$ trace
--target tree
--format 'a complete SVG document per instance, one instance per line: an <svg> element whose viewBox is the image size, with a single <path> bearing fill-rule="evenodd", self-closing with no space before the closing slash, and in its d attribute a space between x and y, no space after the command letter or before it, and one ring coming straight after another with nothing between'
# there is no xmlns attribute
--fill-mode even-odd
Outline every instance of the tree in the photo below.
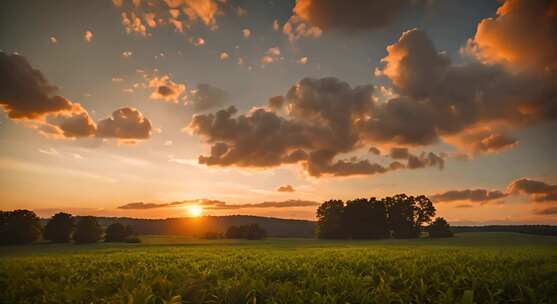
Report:
<svg viewBox="0 0 557 304"><path fill-rule="evenodd" d="M4 245L13 244L25 244L30 243L39 239L42 232L42 227L39 219L34 212L27 210L13 210L15 211L0 212L0 244Z"/></svg>
<svg viewBox="0 0 557 304"><path fill-rule="evenodd" d="M74 233L73 238L76 243L92 243L96 242L101 239L102 233L102 229L95 218L91 216L80 217L77 223L76 229Z"/></svg>
<svg viewBox="0 0 557 304"><path fill-rule="evenodd" d="M343 225L345 233L345 237L356 239L385 238L389 236L389 229L387 221L387 215L385 206L382 202L378 201L374 198L368 199L357 199L349 201L346 204L343 211Z"/></svg>
<svg viewBox="0 0 557 304"><path fill-rule="evenodd" d="M74 219L71 214L61 212L54 215L48 222L45 227L43 237L47 240L58 243L65 243L70 241L73 232L75 228L75 224Z"/></svg>
<svg viewBox="0 0 557 304"><path fill-rule="evenodd" d="M450 226L447 221L443 218L441 217L437 217L428 227L429 237L435 237L433 238L444 237L451 237L454 235L453 234L450 230Z"/></svg>
<svg viewBox="0 0 557 304"><path fill-rule="evenodd" d="M130 236L130 232L126 227L119 223L113 223L107 227L105 234L105 241L108 242L125 242L128 238Z"/></svg>
<svg viewBox="0 0 557 304"><path fill-rule="evenodd" d="M320 205L316 212L317 218L317 237L320 238L329 239L342 238L345 234L343 230L343 222L344 202L340 200L329 200Z"/></svg>
<svg viewBox="0 0 557 304"><path fill-rule="evenodd" d="M415 238L419 236L421 226L426 223L429 223L435 214L435 209L431 201L426 197L422 195L417 197L412 196L408 196L405 194L399 194L392 197L387 197L382 200L387 209L389 225L393 232L393 236L396 238Z"/></svg>
<svg viewBox="0 0 557 304"><path fill-rule="evenodd" d="M226 238L233 239L240 239L240 238L253 240L265 238L267 233L266 231L257 224L247 224L249 225L230 226L227 230L225 234Z"/></svg>

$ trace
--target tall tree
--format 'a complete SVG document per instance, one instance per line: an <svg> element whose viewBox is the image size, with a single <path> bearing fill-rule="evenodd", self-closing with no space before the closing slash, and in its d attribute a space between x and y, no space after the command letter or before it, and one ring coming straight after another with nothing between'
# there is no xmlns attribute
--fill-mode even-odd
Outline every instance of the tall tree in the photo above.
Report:
<svg viewBox="0 0 557 304"><path fill-rule="evenodd" d="M317 210L317 238L342 238L345 234L343 230L343 220L344 202L340 200L330 200L323 203Z"/></svg>
<svg viewBox="0 0 557 304"><path fill-rule="evenodd" d="M25 244L30 243L39 239L42 232L42 228L40 220L34 212L27 210L13 210L15 211L0 212L0 244L4 245L13 244Z"/></svg>
<svg viewBox="0 0 557 304"><path fill-rule="evenodd" d="M75 224L74 219L71 214L61 212L54 215L48 222L45 227L43 236L45 240L49 240L53 242L61 243L70 242L72 234L75 229Z"/></svg>
<svg viewBox="0 0 557 304"><path fill-rule="evenodd" d="M429 223L435 214L435 209L431 201L426 197L422 195L417 197L412 196L408 196L405 194L398 194L392 197L386 197L382 200L387 208L389 224L395 238L414 238L419 236L421 227L425 223Z"/></svg>
<svg viewBox="0 0 557 304"><path fill-rule="evenodd" d="M381 201L377 201L374 197L370 199L356 199L347 202L343 212L343 225L345 232L345 237L357 239L385 238L389 236L389 226L388 226L386 209L384 205Z"/></svg>
<svg viewBox="0 0 557 304"><path fill-rule="evenodd" d="M96 242L101 239L102 233L102 229L95 218L91 216L80 217L77 223L76 229L74 233L73 238L76 243L92 243Z"/></svg>

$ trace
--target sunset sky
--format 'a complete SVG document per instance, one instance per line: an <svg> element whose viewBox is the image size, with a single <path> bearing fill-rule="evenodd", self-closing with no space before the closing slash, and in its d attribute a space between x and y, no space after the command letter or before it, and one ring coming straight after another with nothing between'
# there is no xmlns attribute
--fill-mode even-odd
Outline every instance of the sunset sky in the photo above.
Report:
<svg viewBox="0 0 557 304"><path fill-rule="evenodd" d="M156 0L38 1L3 1L0 8L0 210L31 209L44 218L62 210L79 215L124 216L154 218L190 216L201 208L204 215L245 214L313 220L317 204L332 198L382 197L399 193L429 195L441 215L454 224L513 223L557 223L557 1L506 0L375 0L363 1L305 0Z"/></svg>

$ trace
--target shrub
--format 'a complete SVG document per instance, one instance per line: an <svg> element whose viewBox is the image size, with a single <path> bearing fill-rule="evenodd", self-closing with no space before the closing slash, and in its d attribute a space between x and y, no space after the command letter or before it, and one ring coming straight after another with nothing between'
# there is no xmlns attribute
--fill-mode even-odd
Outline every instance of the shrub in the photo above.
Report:
<svg viewBox="0 0 557 304"><path fill-rule="evenodd" d="M266 231L257 224L248 224L250 225L233 226L229 227L225 234L226 238L233 239L247 239L251 240L262 239L266 237Z"/></svg>
<svg viewBox="0 0 557 304"><path fill-rule="evenodd" d="M107 227L105 234L105 241L108 242L124 242L129 237L127 229L122 224L118 223L113 223Z"/></svg>
<svg viewBox="0 0 557 304"><path fill-rule="evenodd" d="M40 238L42 231L42 227L39 219L34 212L27 210L13 210L15 211L4 212L0 211L0 244L4 245L15 244L27 244L37 240Z"/></svg>
<svg viewBox="0 0 557 304"><path fill-rule="evenodd" d="M91 216L87 216L79 218L77 225L73 238L76 243L92 243L96 242L101 239L102 235L102 229L95 218Z"/></svg>
<svg viewBox="0 0 557 304"><path fill-rule="evenodd" d="M47 240L58 243L65 243L70 241L73 232L75 228L75 224L74 219L71 214L63 213L62 212L56 214L50 219L45 227L43 237Z"/></svg>
<svg viewBox="0 0 557 304"><path fill-rule="evenodd" d="M438 217L428 227L429 237L451 237L454 235L453 234L450 230L450 226L447 221L443 218L442 217Z"/></svg>

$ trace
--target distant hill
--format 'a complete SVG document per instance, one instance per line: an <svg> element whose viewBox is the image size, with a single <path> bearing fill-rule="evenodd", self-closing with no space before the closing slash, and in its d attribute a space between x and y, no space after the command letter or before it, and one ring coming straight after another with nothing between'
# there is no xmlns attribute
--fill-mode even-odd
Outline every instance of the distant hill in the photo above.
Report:
<svg viewBox="0 0 557 304"><path fill-rule="evenodd" d="M208 232L224 233L231 225L243 225L256 223L265 229L270 237L295 237L310 238L315 237L316 222L311 221L244 215L231 215L229 216L206 216L194 218L143 219L124 217L96 217L100 224L105 227L116 222L133 227L134 231L139 234L170 235L182 235L196 237L202 237ZM510 232L531 234L538 235L546 235L557 236L557 226L551 225L489 225L485 226L452 226L451 229L454 233L465 232ZM46 224L47 219L43 219L43 224Z"/></svg>
<svg viewBox="0 0 557 304"><path fill-rule="evenodd" d="M454 233L465 232L510 232L530 234L538 235L557 236L557 226L551 225L488 225L486 226L452 226L451 229Z"/></svg>
<svg viewBox="0 0 557 304"><path fill-rule="evenodd" d="M208 232L224 233L229 227L235 225L258 224L267 231L268 236L273 237L314 237L315 233L315 222L303 220L283 219L277 218L243 215L231 215L229 216L206 216L194 218L145 219L110 217L97 217L97 219L102 226L107 226L116 222L133 227L134 231L139 234L163 234L197 236L203 236Z"/></svg>

